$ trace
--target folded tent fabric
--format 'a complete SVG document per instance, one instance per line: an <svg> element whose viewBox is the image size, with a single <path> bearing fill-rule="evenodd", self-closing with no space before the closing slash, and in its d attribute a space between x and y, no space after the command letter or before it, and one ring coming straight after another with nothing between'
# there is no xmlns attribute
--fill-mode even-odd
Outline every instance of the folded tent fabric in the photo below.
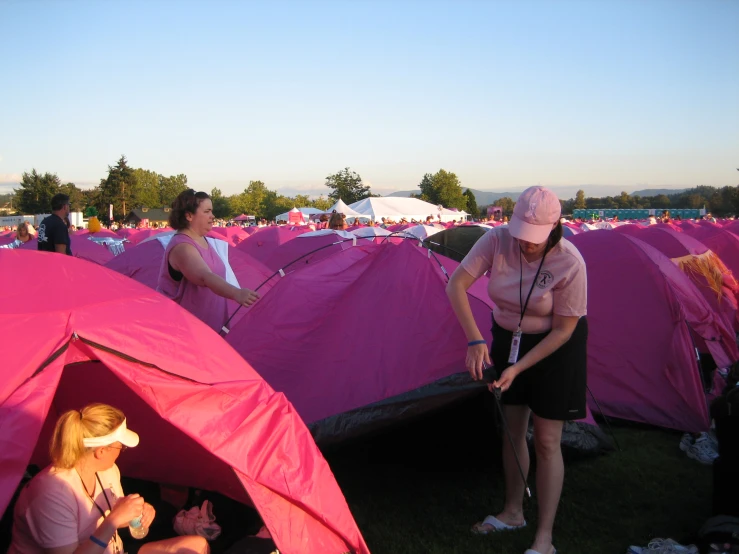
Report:
<svg viewBox="0 0 739 554"><path fill-rule="evenodd" d="M4 340L15 347L6 352L0 389L0 507L4 512L30 460L44 463L46 438L60 412L93 401L107 401L125 411L129 424L141 435L141 444L119 460L124 474L179 485L193 485L221 492L238 500L254 502L282 553L365 553L369 552L330 470L300 418L282 394L276 392L216 334L184 310L152 290L114 272L68 257L13 250L0 252L0 264L9 270L0 274L0 324L6 329ZM53 288L40 281L28 281L26 295L17 295L10 283L17 274L48 274L53 263L58 278ZM27 328L44 329L29 337ZM100 325L105 313L116 314Z"/></svg>

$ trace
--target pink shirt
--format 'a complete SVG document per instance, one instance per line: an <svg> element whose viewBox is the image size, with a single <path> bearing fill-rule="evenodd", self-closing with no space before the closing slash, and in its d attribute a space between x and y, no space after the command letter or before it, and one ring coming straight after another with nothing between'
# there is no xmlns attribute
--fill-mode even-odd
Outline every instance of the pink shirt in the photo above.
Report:
<svg viewBox="0 0 739 554"><path fill-rule="evenodd" d="M227 300L211 291L208 287L195 285L182 276L181 280L177 281L169 274L169 254L176 245L184 243L191 244L196 248L211 271L222 278L226 279L226 269L225 265L214 248L205 248L196 243L193 239L184 234L177 233L171 239L165 252L157 284L157 291L170 298L215 330L219 332L228 318Z"/></svg>
<svg viewBox="0 0 739 554"><path fill-rule="evenodd" d="M510 235L507 227L503 226L489 231L479 239L462 262L461 266L473 277L478 278L488 271L490 279L488 293L495 306L493 311L496 323L510 331L515 331L520 319L521 307L525 302L542 259L528 263L521 253L518 242ZM543 333L552 329L552 314L564 316L584 316L587 312L587 287L586 266L578 250L567 239L562 239L553 249L548 252L535 285L521 326L524 333ZM523 283L520 288L521 266L523 275Z"/></svg>
<svg viewBox="0 0 739 554"><path fill-rule="evenodd" d="M50 466L43 470L24 487L15 506L12 541L8 554L43 554L44 550L87 541L103 521L103 517L83 488L81 478L75 469L57 469ZM95 489L92 496L97 504L106 514L109 510L108 501L113 507L118 499L124 496L120 482L120 472L114 464L110 469L98 473L106 494L96 480ZM115 554L112 542L101 554ZM119 552L123 552L122 544L118 536Z"/></svg>

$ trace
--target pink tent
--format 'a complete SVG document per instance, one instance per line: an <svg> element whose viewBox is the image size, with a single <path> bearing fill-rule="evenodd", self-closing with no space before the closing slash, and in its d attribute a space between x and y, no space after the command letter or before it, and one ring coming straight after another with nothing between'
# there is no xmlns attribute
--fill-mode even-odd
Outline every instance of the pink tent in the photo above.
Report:
<svg viewBox="0 0 739 554"><path fill-rule="evenodd" d="M356 246L368 247L375 244L373 240L358 238L350 233L324 230L315 232L320 233L316 236L299 236L296 240L291 240L274 248L270 254L264 258L264 265L273 272L282 269L286 271L292 271L316 262L339 251Z"/></svg>
<svg viewBox="0 0 739 554"><path fill-rule="evenodd" d="M607 415L692 432L706 430L709 422L701 375L697 363L690 329L706 340L709 350L720 367L729 361L727 343L733 341L733 333L728 331L685 274L666 257L650 245L625 233L599 230L573 236L569 239L580 251L587 264L588 278L588 315L590 326L588 349L588 373L590 387Z"/></svg>
<svg viewBox="0 0 739 554"><path fill-rule="evenodd" d="M235 221L246 221L249 219L247 215L246 214L242 214L232 219Z"/></svg>
<svg viewBox="0 0 739 554"><path fill-rule="evenodd" d="M630 234L651 245L673 261L693 282L714 311L722 316L728 327L739 330L739 322L737 318L737 297L739 286L731 273L718 256L702 243L688 234L669 225L655 225L640 231L632 231L637 226L626 226L619 228L618 232Z"/></svg>
<svg viewBox="0 0 739 554"><path fill-rule="evenodd" d="M131 244L136 245L147 239L155 236L163 232L173 232L173 229L166 227L168 228L150 229L136 229L134 233L130 234L127 238L131 243Z"/></svg>
<svg viewBox="0 0 739 554"><path fill-rule="evenodd" d="M117 233L107 229L103 228L99 231L92 233L87 229L81 229L70 233L71 236L76 236L80 237L85 236L101 237L118 239L122 238Z"/></svg>
<svg viewBox="0 0 739 554"><path fill-rule="evenodd" d="M280 279L273 288L227 335L227 340L275 389L285 393L304 420L315 427L314 432L322 440L337 440L379 421L391 420L407 411L408 415L422 411L424 402L434 407L442 403L444 388L433 385L447 378L452 392L446 399L452 400L471 391L464 367L466 340L446 297L444 273L425 250L407 242L399 245L387 244L348 248ZM472 306L484 337L490 342L490 308L483 277L473 288ZM372 327L371 336L362 326L360 320L375 321L379 318L389 324ZM454 375L465 371L461 381ZM386 406L370 407L382 401ZM337 422L336 417L346 417L345 421Z"/></svg>
<svg viewBox="0 0 739 554"><path fill-rule="evenodd" d="M307 227L272 226L262 228L245 240L240 243L237 248L242 252L248 254L259 261L263 261L270 256L276 247L295 238L301 234L311 230Z"/></svg>
<svg viewBox="0 0 739 554"><path fill-rule="evenodd" d="M141 443L118 460L123 474L172 485L191 486L217 491L257 508L281 552L288 554L365 553L369 552L330 469L291 404L271 387L216 334L173 302L117 273L69 257L17 250L0 251L0 320L4 341L14 347L5 351L0 393L0 512L5 510L29 463L48 463L45 445L58 414L94 401L111 403L125 412L130 426L141 435ZM17 275L58 275L53 288L43 279L25 280L25 294L17 295Z"/></svg>
<svg viewBox="0 0 739 554"><path fill-rule="evenodd" d="M717 254L726 265L732 272L734 276L739 276L739 237L730 231L719 226L714 225L708 226L696 226L689 228L682 227L686 233L700 241Z"/></svg>
<svg viewBox="0 0 739 554"><path fill-rule="evenodd" d="M230 227L213 227L210 235L227 241L230 245L235 246L250 236L245 230L237 226L232 226Z"/></svg>
<svg viewBox="0 0 739 554"><path fill-rule="evenodd" d="M84 259L100 265L104 265L115 257L105 246L88 239L85 235L79 236L73 233L70 237L70 246L73 257ZM19 248L22 250L38 250L38 238L33 238Z"/></svg>

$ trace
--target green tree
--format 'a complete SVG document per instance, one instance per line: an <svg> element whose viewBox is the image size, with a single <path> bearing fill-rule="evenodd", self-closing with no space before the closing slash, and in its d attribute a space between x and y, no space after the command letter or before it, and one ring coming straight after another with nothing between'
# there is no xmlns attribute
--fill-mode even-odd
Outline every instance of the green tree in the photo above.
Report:
<svg viewBox="0 0 739 554"><path fill-rule="evenodd" d="M14 189L15 197L15 201L18 211L25 214L42 214L51 212L51 200L54 195L60 192L61 182L59 178L56 174L46 173L42 175L38 173L34 168L31 173L25 172L23 173L19 189Z"/></svg>
<svg viewBox="0 0 739 554"><path fill-rule="evenodd" d="M109 223L109 204L113 205L113 216L115 220L121 220L134 208L138 206L138 195L140 188L133 169L128 164L125 156L121 156L116 165L108 167L108 177L101 180L99 187L99 194L96 200L96 206L104 222Z"/></svg>
<svg viewBox="0 0 739 554"><path fill-rule="evenodd" d="M64 184L59 187L59 192L66 194L70 197L70 206L72 212L82 212L87 205L86 198L82 190L77 188L75 184L70 182Z"/></svg>
<svg viewBox="0 0 739 554"><path fill-rule="evenodd" d="M231 206L234 213L261 216L264 214L268 190L265 184L261 181L250 181L248 186L243 192L232 199Z"/></svg>
<svg viewBox="0 0 739 554"><path fill-rule="evenodd" d="M326 177L325 185L332 190L329 194L329 198L335 201L342 199L347 205L371 196L370 187L363 185L361 177L355 172L346 167L342 170L332 175Z"/></svg>
<svg viewBox="0 0 739 554"><path fill-rule="evenodd" d="M576 194L574 206L574 209L585 209L587 206L585 198L585 194L583 190L578 190Z"/></svg>
<svg viewBox="0 0 739 554"><path fill-rule="evenodd" d="M304 195L299 194L293 197L294 207L310 207L312 203L308 195Z"/></svg>
<svg viewBox="0 0 739 554"><path fill-rule="evenodd" d="M160 188L160 180L161 176L154 171L138 168L133 170L133 172L139 188L138 202L140 204L136 207L158 208L162 207Z"/></svg>
<svg viewBox="0 0 739 554"><path fill-rule="evenodd" d="M186 175L182 174L179 174L168 177L159 174L160 206L168 207L172 204L179 194L188 189Z"/></svg>
<svg viewBox="0 0 739 554"><path fill-rule="evenodd" d="M230 217L231 213L231 206L228 199L224 197L220 189L214 187L210 194L213 207L213 216L220 219L226 219Z"/></svg>
<svg viewBox="0 0 739 554"><path fill-rule="evenodd" d="M466 189L464 193L463 193L466 198L467 207L466 209L468 213L476 217L480 211L477 205L475 196L470 189Z"/></svg>
<svg viewBox="0 0 739 554"><path fill-rule="evenodd" d="M503 209L503 214L510 216L513 212L514 207L516 203L509 197L502 197L498 199L492 205L500 207Z"/></svg>
<svg viewBox="0 0 739 554"><path fill-rule="evenodd" d="M666 195L662 194L651 198L651 203L654 208L665 208L665 209L669 208L671 204L671 199Z"/></svg>
<svg viewBox="0 0 739 554"><path fill-rule="evenodd" d="M467 199L462 190L460 182L456 174L441 169L435 174L425 174L419 186L422 192L421 199L434 204L440 204L447 208L456 208L460 210L467 210Z"/></svg>
<svg viewBox="0 0 739 554"><path fill-rule="evenodd" d="M318 199L313 200L312 205L314 208L325 211L329 209L335 202L327 198L322 195L320 195Z"/></svg>

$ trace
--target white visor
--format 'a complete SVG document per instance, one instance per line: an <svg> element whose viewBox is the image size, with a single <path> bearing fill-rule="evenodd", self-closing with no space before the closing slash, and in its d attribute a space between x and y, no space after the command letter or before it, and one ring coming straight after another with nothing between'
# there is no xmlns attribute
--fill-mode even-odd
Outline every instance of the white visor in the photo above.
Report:
<svg viewBox="0 0 739 554"><path fill-rule="evenodd" d="M139 436L134 432L127 429L125 418L124 421L111 433L105 436L84 438L83 443L85 447L94 447L107 446L116 442L119 442L128 447L134 447L138 445L139 441Z"/></svg>

